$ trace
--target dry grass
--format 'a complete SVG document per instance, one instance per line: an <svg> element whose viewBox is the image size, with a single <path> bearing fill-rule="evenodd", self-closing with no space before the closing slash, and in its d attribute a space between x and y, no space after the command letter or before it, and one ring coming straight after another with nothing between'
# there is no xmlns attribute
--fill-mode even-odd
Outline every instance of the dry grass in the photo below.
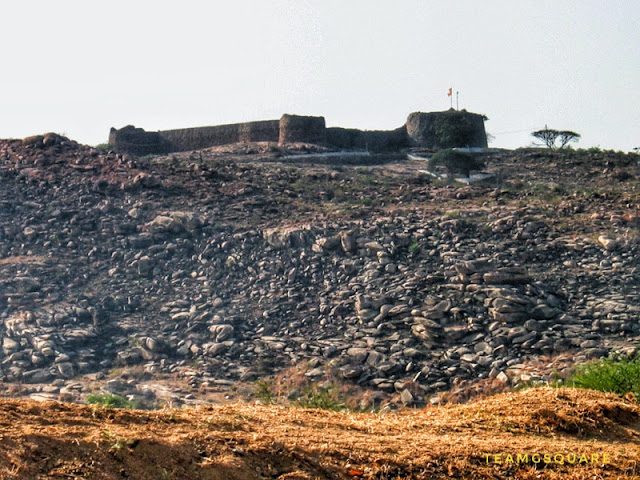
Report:
<svg viewBox="0 0 640 480"><path fill-rule="evenodd" d="M639 458L640 408L634 400L585 390L542 388L496 396L469 404L438 407L387 414L332 412L285 407L244 404L149 412L105 409L85 406L5 400L0 403L1 438L0 477L10 479L63 478L111 479L119 478L152 479L329 479L352 478L389 479L450 478L545 478L554 479L635 478Z"/></svg>
<svg viewBox="0 0 640 480"><path fill-rule="evenodd" d="M11 265L30 264L34 264L43 265L50 261L47 257L39 256L14 256L0 259L0 265Z"/></svg>

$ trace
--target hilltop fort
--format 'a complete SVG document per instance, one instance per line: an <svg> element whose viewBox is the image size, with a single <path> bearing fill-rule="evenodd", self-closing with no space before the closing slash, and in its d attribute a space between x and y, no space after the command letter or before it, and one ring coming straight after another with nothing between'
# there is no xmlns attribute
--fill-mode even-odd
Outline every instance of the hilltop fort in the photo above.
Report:
<svg viewBox="0 0 640 480"><path fill-rule="evenodd" d="M325 145L340 149L367 150L375 152L390 152L411 147L434 148L463 147L488 147L484 125L485 115L450 109L442 112L414 112L409 115L405 124L395 130L381 131L372 131L335 127L326 127L325 118L320 116L304 116L285 114L278 120L271 120L203 127L148 132L130 125L120 129L111 128L108 142L118 152L140 155L159 154L200 149L239 142L276 142L281 145L300 142Z"/></svg>

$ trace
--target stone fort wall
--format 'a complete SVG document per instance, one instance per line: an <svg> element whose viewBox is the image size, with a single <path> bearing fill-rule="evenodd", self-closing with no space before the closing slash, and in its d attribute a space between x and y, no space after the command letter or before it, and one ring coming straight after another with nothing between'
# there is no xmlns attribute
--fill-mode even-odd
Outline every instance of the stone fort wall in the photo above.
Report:
<svg viewBox="0 0 640 480"><path fill-rule="evenodd" d="M487 148L487 138L484 123L486 116L452 109L444 112L415 112L410 114L405 125L411 146L428 146L432 148L470 147L478 147Z"/></svg>
<svg viewBox="0 0 640 480"><path fill-rule="evenodd" d="M119 129L111 128L108 142L116 151L138 155L159 154L200 149L220 145L250 142L276 142L281 145L298 142L326 145L342 149L367 150L374 152L389 152L412 146L431 148L444 148L453 146L487 147L486 133L484 127L484 116L463 111L450 110L445 112L413 112L402 127L388 131L368 131L335 127L327 128L324 117L302 116L284 114L281 119L206 127L202 127L150 132L130 126ZM452 131L455 135L445 134Z"/></svg>

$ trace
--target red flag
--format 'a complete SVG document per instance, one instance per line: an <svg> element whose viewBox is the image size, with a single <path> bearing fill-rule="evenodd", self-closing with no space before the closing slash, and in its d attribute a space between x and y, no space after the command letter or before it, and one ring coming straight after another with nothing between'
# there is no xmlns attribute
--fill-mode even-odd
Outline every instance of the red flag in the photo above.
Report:
<svg viewBox="0 0 640 480"><path fill-rule="evenodd" d="M449 88L447 96L452 96L452 88Z"/></svg>

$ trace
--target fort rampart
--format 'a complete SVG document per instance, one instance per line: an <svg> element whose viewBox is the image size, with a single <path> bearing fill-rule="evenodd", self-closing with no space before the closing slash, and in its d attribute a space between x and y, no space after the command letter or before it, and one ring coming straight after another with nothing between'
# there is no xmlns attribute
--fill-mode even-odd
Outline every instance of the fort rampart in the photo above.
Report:
<svg viewBox="0 0 640 480"><path fill-rule="evenodd" d="M250 142L276 142L281 145L298 142L318 144L344 149L378 152L389 152L408 147L442 148L455 147L488 147L484 125L485 116L463 111L450 110L445 112L411 113L403 127L388 131L368 131L335 127L327 128L324 117L301 116L285 114L281 119L224 125L150 132L130 126L118 130L112 127L109 137L109 143L117 151L138 155L159 154L200 149L220 145Z"/></svg>

